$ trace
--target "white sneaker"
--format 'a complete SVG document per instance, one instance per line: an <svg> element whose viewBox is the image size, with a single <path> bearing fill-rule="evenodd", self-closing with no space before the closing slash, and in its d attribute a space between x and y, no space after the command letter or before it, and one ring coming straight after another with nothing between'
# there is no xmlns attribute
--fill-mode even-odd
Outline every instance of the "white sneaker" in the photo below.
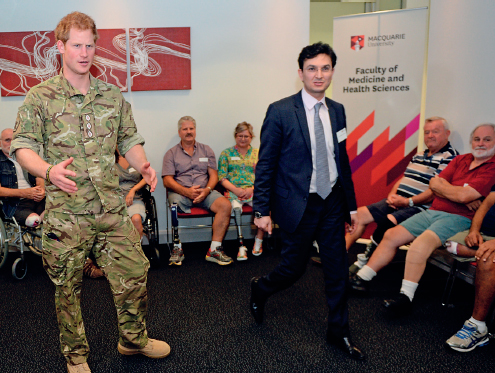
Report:
<svg viewBox="0 0 495 373"><path fill-rule="evenodd" d="M237 261L244 261L248 259L247 254L247 248L244 246L240 246L239 249L237 256Z"/></svg>

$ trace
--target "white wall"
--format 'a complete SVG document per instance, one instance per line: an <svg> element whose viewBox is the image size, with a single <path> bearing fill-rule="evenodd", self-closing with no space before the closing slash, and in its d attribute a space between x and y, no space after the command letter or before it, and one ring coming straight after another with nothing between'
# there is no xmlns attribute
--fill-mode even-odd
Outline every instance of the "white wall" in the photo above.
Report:
<svg viewBox="0 0 495 373"><path fill-rule="evenodd" d="M0 0L0 32L42 30L54 29L59 20L69 12L76 10L86 13L94 18L98 28L165 27L191 27L192 89L183 91L155 91L124 93L126 99L131 102L138 129L146 140L145 148L152 165L161 176L162 159L165 151L178 142L177 121L181 116L192 115L197 121L197 140L210 145L218 156L223 149L235 143L232 133L236 124L242 121L250 121L258 135L267 107L271 102L295 93L301 86L297 76L297 57L300 51L309 41L309 0L251 0L247 1L217 0L202 1L194 0L145 0L141 1L113 0L60 1L56 0ZM23 101L22 97L0 97L0 129L14 126L17 109ZM160 230L164 235L165 223L165 192L160 180L155 196L158 207ZM255 138L252 145L259 146L259 138Z"/></svg>
<svg viewBox="0 0 495 373"><path fill-rule="evenodd" d="M476 125L485 122L495 123L495 76L493 72L495 57L495 43L493 21L493 14L495 14L495 2L490 0L474 0L470 1L454 0L437 0L431 1L430 10L430 20L426 106L426 117L434 115L444 116L452 124L453 130L452 143L462 153L470 152L469 139L469 134Z"/></svg>

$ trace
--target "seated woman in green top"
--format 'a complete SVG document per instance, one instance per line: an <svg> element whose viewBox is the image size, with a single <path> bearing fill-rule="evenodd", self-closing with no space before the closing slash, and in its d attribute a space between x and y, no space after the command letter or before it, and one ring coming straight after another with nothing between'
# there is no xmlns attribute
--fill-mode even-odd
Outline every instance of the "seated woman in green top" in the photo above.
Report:
<svg viewBox="0 0 495 373"><path fill-rule="evenodd" d="M259 150L250 146L253 137L254 137L252 124L244 122L237 124L234 134L236 145L226 149L222 152L219 158L218 169L218 177L222 186L226 189L226 197L231 201L238 228L240 223L240 213L243 204L248 204L252 206L252 200L254 189L255 172L255 167L258 160L258 154ZM258 256L262 253L262 246L263 230L258 230L252 252L253 255ZM241 245L237 257L237 261L247 260L247 248L243 245L241 240ZM240 227L238 232L240 235Z"/></svg>

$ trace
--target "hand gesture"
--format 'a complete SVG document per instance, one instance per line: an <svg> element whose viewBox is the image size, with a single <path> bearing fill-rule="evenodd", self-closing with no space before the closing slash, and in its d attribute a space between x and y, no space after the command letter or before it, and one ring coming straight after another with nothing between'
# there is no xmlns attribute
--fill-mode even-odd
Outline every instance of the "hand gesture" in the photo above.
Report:
<svg viewBox="0 0 495 373"><path fill-rule="evenodd" d="M68 177L75 177L76 173L67 169L68 165L69 165L74 161L73 157L54 165L51 169L49 173L49 178L50 182L59 188L63 191L68 193L72 193L77 192L78 189L75 182L69 179Z"/></svg>
<svg viewBox="0 0 495 373"><path fill-rule="evenodd" d="M157 182L156 174L155 170L151 167L150 162L145 162L139 171L143 178L150 187L150 192L154 192L155 188L156 188Z"/></svg>

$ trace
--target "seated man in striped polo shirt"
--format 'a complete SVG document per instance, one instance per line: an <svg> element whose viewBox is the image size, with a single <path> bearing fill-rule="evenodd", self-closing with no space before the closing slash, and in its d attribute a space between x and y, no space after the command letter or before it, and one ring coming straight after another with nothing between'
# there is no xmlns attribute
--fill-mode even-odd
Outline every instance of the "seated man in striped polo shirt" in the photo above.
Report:
<svg viewBox="0 0 495 373"><path fill-rule="evenodd" d="M368 246L364 254L358 254L358 260L348 269L352 275L365 265L376 247L380 242L386 230L394 227L415 214L428 209L433 198L433 194L429 187L429 182L431 178L439 174L458 153L451 145L449 141L450 132L447 121L439 116L426 119L424 127L424 139L427 149L423 152L416 154L408 165L403 177L394 185L387 198L368 206L359 207L357 211L358 217L358 226L355 232L346 236L346 248L349 249L356 240L364 233L366 226L374 221L378 225L372 236L372 241Z"/></svg>

